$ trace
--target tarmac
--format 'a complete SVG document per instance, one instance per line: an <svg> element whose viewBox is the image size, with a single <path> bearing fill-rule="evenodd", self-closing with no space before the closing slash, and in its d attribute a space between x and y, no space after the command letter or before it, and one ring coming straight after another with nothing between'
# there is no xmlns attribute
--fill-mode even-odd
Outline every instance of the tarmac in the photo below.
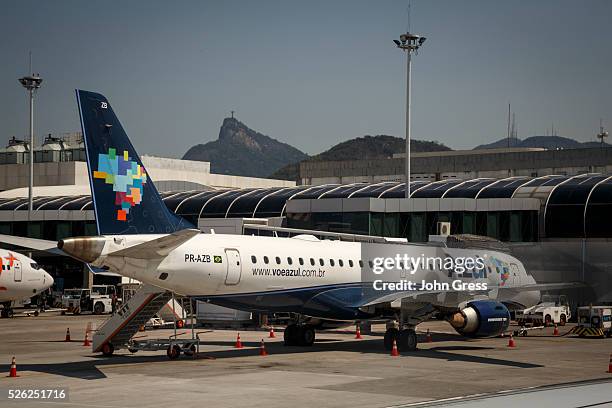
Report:
<svg viewBox="0 0 612 408"><path fill-rule="evenodd" d="M164 351L131 353L121 349L108 359L82 345L87 324L100 325L107 317L86 315L75 316L46 313L36 317L21 317L0 320L0 405L20 407L50 405L60 407L148 407L152 406L211 407L379 407L442 404L472 400L485 396L497 397L538 387L584 384L586 396L592 386L612 405L612 373L607 373L612 344L612 339L584 339L571 336L552 336L552 328L533 331L526 337L515 337L516 347L507 347L509 337L471 340L456 336L446 322L432 321L418 325L419 343L418 351L393 357L382 348L383 325L376 325L371 335L362 334L363 339L356 339L353 329L319 332L314 347L285 347L282 343L282 327L276 328L276 338L268 338L268 331L240 331L243 349L234 348L237 331L196 329L202 341L197 357L182 356L177 360L169 361ZM47 389L51 387L66 389L69 400L22 400L14 402L7 398L8 389ZM166 338L174 332L167 328L136 334L154 338ZM15 356L19 378L9 378L10 361ZM269 355L262 358L258 349L263 338ZM427 343L424 332L431 329L433 342ZM64 342L67 327L71 332L71 342ZM562 335L570 330L569 325L559 329ZM190 336L190 330L182 329L177 332ZM578 388L567 391L576 396ZM560 401L555 407L569 406Z"/></svg>

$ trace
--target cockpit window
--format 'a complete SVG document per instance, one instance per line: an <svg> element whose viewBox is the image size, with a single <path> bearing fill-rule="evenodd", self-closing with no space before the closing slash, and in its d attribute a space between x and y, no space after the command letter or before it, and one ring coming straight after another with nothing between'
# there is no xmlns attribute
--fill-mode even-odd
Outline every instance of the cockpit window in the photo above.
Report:
<svg viewBox="0 0 612 408"><path fill-rule="evenodd" d="M31 269L38 270L42 268L36 263L32 263L29 265L33 268Z"/></svg>

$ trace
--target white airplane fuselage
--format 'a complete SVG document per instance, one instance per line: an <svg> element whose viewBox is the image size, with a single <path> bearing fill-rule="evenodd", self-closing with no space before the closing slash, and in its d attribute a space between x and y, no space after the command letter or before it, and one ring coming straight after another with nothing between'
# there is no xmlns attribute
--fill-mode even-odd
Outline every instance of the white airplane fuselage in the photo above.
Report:
<svg viewBox="0 0 612 408"><path fill-rule="evenodd" d="M0 259L1 263L0 276L0 303L12 302L27 299L32 297L51 287L54 282L53 278L33 260L26 256L15 252L0 249Z"/></svg>
<svg viewBox="0 0 612 408"><path fill-rule="evenodd" d="M467 283L486 283L492 290L478 293L481 296L525 307L538 303L540 296L539 291L505 291L511 295L498 295L498 288L510 288L535 283L533 277L527 274L521 262L508 254L497 251L449 248L443 246L384 243L368 243L321 240L306 235L290 238L213 234L200 234L176 248L160 261L103 255L144 242L159 238L160 235L130 235L107 237L102 256L93 263L97 266L104 266L117 273L188 296L204 299L215 303L248 310L277 311L293 311L324 318L351 319L356 311L350 306L368 296L381 296L371 289L375 280L394 281L406 280L419 284L424 281L452 284L456 280ZM411 257L483 257L486 267L477 273L469 272L458 275L444 270L419 269L414 272L398 269L377 274L372 271L371 262L376 258L394 257L398 254L407 254ZM452 291L431 295L428 300L437 305L453 307L462 301L472 300L477 290Z"/></svg>

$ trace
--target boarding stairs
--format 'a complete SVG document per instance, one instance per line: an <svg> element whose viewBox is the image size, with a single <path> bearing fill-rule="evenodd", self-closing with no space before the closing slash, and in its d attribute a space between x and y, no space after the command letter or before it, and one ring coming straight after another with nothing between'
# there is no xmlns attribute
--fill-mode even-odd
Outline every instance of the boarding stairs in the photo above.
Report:
<svg viewBox="0 0 612 408"><path fill-rule="evenodd" d="M123 303L116 313L109 318L102 326L95 331L92 338L92 348L93 352L99 352L103 350L103 346L109 342L115 350L127 347L128 342L148 320L160 312L173 298L172 293L161 288L151 285L143 284L130 298L127 302Z"/></svg>

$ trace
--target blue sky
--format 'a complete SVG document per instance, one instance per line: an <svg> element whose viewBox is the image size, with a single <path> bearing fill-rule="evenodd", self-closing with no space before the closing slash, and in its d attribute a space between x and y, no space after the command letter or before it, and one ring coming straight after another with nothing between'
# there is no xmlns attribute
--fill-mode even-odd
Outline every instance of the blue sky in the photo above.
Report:
<svg viewBox="0 0 612 408"><path fill-rule="evenodd" d="M223 118L235 109L237 117L251 128L315 154L339 142L368 134L404 135L405 58L391 41L407 29L406 1L97 1L4 1L0 18L0 143L12 136L23 137L28 129L26 94L16 80L27 72L28 50L34 53L34 68L45 80L37 98L37 135L80 130L73 89L81 88L106 94L139 152L179 158L191 145L216 139ZM554 123L559 135L594 141L600 118L612 127L612 1L466 1L412 0L412 29L428 39L413 63L413 138L440 141L454 148L468 148L505 136L508 101L516 112L519 138L543 133Z"/></svg>

